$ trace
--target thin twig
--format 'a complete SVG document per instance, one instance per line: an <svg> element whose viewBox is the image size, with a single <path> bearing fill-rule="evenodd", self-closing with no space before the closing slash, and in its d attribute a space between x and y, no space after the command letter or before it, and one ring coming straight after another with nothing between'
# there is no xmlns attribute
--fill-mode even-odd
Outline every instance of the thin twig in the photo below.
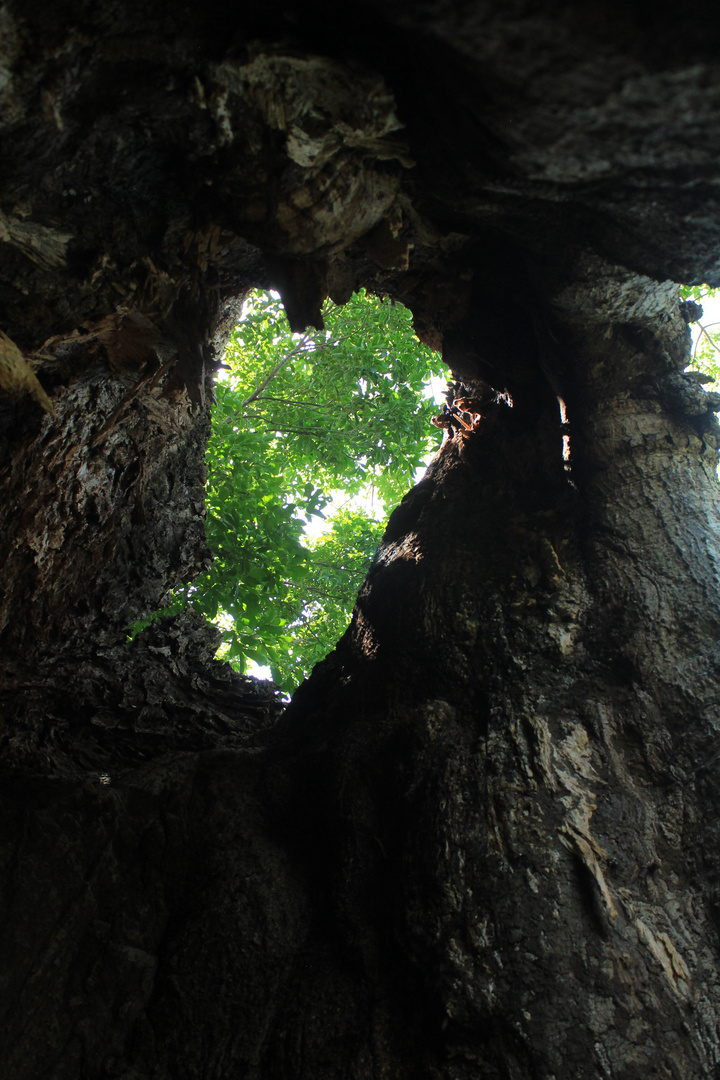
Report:
<svg viewBox="0 0 720 1080"><path fill-rule="evenodd" d="M335 434L338 429L317 429L308 427L304 428L280 427L272 427L263 429L259 433L268 434L280 434L289 433L301 435L307 435L312 437L320 435Z"/></svg>
<svg viewBox="0 0 720 1080"><path fill-rule="evenodd" d="M266 395L262 400L266 402L272 402L292 406L319 409L324 407L318 403L306 402L300 399L288 399Z"/></svg>
<svg viewBox="0 0 720 1080"><path fill-rule="evenodd" d="M693 360L695 360L700 342L701 335L704 335L707 339L711 346L715 351L720 353L720 349L710 336L705 325L698 323L698 325L700 332L696 340L692 356ZM720 324L716 323L706 324L710 327Z"/></svg>
<svg viewBox="0 0 720 1080"><path fill-rule="evenodd" d="M351 575L357 573L357 570L353 568L331 563L313 560L313 565L323 568ZM306 588L314 588L310 585L306 585Z"/></svg>
<svg viewBox="0 0 720 1080"><path fill-rule="evenodd" d="M250 396L241 403L242 408L258 400L264 391L270 383L289 362L292 359L308 351L307 346L314 343L311 338L305 338L280 361L272 369L260 385ZM317 352L328 348L331 343L318 343L312 351Z"/></svg>

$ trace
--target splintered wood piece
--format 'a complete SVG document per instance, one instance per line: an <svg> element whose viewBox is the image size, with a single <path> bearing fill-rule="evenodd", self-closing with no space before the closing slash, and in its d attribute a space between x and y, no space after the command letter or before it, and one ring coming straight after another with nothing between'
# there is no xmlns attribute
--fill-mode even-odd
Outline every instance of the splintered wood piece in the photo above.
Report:
<svg viewBox="0 0 720 1080"><path fill-rule="evenodd" d="M56 416L53 404L34 373L30 364L16 344L4 332L0 331L0 388L10 394L29 393L36 402L48 413Z"/></svg>

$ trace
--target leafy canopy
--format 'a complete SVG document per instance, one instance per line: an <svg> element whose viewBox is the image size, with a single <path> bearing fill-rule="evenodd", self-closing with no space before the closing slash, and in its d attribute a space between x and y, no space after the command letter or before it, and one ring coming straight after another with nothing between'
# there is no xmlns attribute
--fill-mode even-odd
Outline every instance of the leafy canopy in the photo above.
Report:
<svg viewBox="0 0 720 1080"><path fill-rule="evenodd" d="M326 330L291 334L279 299L268 293L254 293L228 344L225 376L219 380L207 461L209 470L207 538L216 558L210 570L183 592L183 599L224 628L223 656L242 672L250 661L269 666L277 684L290 691L333 646L346 628L358 589L385 527L365 505L345 505L328 516L329 530L312 540L303 534L311 519L325 517L334 493L370 498L393 506L407 490L427 454L436 447L441 434L429 424L437 406L422 395L429 376L443 373L440 358L416 339L407 309L362 293L343 306L328 305L324 313Z"/></svg>
<svg viewBox="0 0 720 1080"><path fill-rule="evenodd" d="M365 575L385 527L368 506L370 495L375 507L399 502L425 458L437 445L441 435L429 422L437 407L423 395L428 376L445 374L439 357L415 338L407 310L361 292L342 308L330 304L324 312L327 331L291 334L278 297L257 291L245 305L243 319L232 335L225 359L225 376L219 380L207 461L209 469L207 537L216 557L211 569L191 585L177 591L172 604L151 618L174 613L188 602L224 629L223 655L241 672L250 661L269 666L277 684L291 691L338 640L346 628L358 588ZM692 364L720 386L720 322L706 315L697 325ZM682 297L709 306L717 302L720 290L685 286ZM313 518L326 518L325 531L312 539L304 532ZM334 508L340 492L347 504ZM364 494L365 503L346 502ZM152 620L135 623L135 633Z"/></svg>
<svg viewBox="0 0 720 1080"><path fill-rule="evenodd" d="M681 291L683 298L704 305L706 309L702 318L694 325L697 329L692 357L692 366L711 378L713 383L705 385L714 390L720 389L720 321L716 321L712 316L708 317L709 309L717 304L720 290L704 286L682 286Z"/></svg>

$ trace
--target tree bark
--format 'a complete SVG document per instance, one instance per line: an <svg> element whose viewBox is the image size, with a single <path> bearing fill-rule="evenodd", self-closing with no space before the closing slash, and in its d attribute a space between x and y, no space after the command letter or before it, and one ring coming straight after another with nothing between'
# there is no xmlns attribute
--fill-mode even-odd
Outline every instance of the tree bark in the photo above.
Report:
<svg viewBox="0 0 720 1080"><path fill-rule="evenodd" d="M55 416L16 392L28 373L2 372L2 694L0 1070L8 1079L253 1080L702 1078L720 1075L718 768L718 429L707 394L687 376L690 310L667 277L713 279L718 223L698 224L717 181L714 59L685 23L673 34L661 16L640 44L641 6L565 10L391 3L359 6L357 26L329 41L323 4L240 17L156 6L47 12L39 5L4 10L3 137L16 155L0 172L0 296L5 330L49 395ZM293 325L316 322L323 297L367 283L411 305L422 337L437 344L469 396L483 395L482 418L469 431L451 427L428 473L393 513L346 634L282 713L271 687L241 678L213 659L214 630L190 615L154 625L130 643L125 628L204 565L203 453L221 337L247 287L273 282L282 290ZM408 126L400 133L392 89Z"/></svg>

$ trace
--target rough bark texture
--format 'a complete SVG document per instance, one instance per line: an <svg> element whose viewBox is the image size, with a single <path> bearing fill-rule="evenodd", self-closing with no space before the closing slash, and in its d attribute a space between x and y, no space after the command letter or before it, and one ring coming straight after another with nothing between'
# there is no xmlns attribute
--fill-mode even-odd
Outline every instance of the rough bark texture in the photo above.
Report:
<svg viewBox="0 0 720 1080"><path fill-rule="evenodd" d="M0 483L2 487L0 925L0 1074L10 1080L257 1080L706 1078L720 1075L720 877L718 431L706 393L686 375L691 317L672 280L720 282L720 72L715 8L666 14L642 3L356 3L347 26L326 4L267 3L250 12L219 4L25 3L0 8ZM203 455L221 339L248 287L272 284L281 290L292 326L317 324L326 294L341 302L361 283L409 304L420 337L438 347L469 393L503 392L469 433L451 429L429 473L394 512L346 635L281 716L271 687L240 678L213 659L213 630L189 616L153 627L128 645L124 628L204 565Z"/></svg>

